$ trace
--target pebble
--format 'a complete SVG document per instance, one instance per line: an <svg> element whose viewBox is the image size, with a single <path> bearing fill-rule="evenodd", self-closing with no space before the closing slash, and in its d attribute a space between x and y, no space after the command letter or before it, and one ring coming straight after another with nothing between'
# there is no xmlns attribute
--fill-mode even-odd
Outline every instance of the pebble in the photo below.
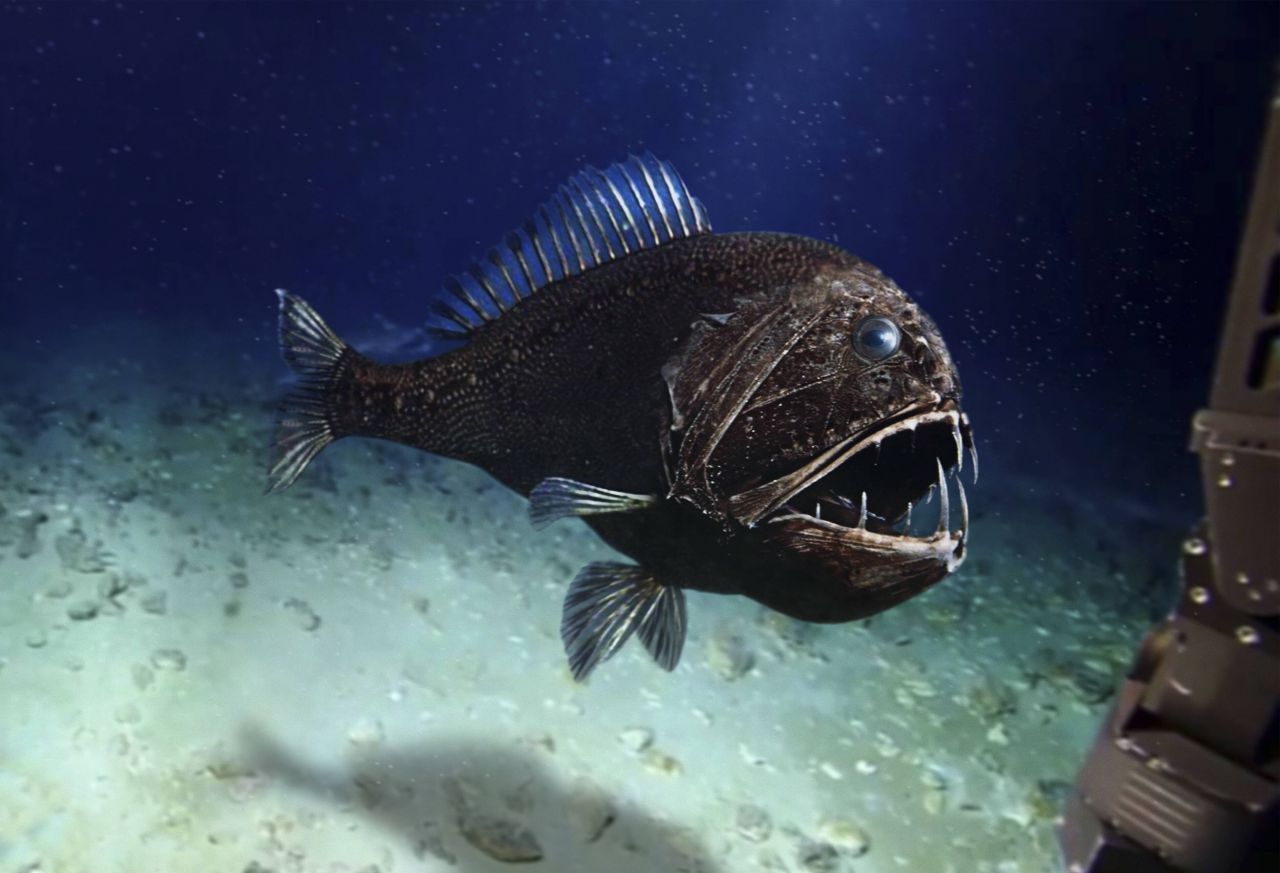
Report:
<svg viewBox="0 0 1280 873"><path fill-rule="evenodd" d="M236 589L243 589L249 586L249 580L246 573L238 571L229 574L229 580L232 587Z"/></svg>
<svg viewBox="0 0 1280 873"><path fill-rule="evenodd" d="M443 861L449 866L454 866L457 861L456 856L446 848L440 835L438 825L434 822L429 820L423 823L422 833L413 848L413 855L420 860L425 860L428 856Z"/></svg>
<svg viewBox="0 0 1280 873"><path fill-rule="evenodd" d="M941 813L945 807L946 800L946 796L944 792L939 790L928 790L923 794L922 805L926 812L932 815L936 815Z"/></svg>
<svg viewBox="0 0 1280 873"><path fill-rule="evenodd" d="M368 747L381 744L385 739L385 729L379 720L368 718L363 718L356 722L349 730L347 734L348 741L351 745Z"/></svg>
<svg viewBox="0 0 1280 873"><path fill-rule="evenodd" d="M165 615L167 612L167 592L163 591L156 591L147 595L141 602L142 609L146 612L153 615Z"/></svg>
<svg viewBox="0 0 1280 873"><path fill-rule="evenodd" d="M871 762L860 758L855 764L855 768L860 774L867 775L872 775L878 771L878 766Z"/></svg>
<svg viewBox="0 0 1280 873"><path fill-rule="evenodd" d="M986 721L992 721L1017 711L1017 700L1006 686L987 681L982 683L970 690L967 697L968 708L973 714Z"/></svg>
<svg viewBox="0 0 1280 873"><path fill-rule="evenodd" d="M581 777L576 780L570 789L566 806L570 822L584 843L592 843L598 840L604 832L616 819L616 813L606 791L586 778Z"/></svg>
<svg viewBox="0 0 1280 873"><path fill-rule="evenodd" d="M47 636L44 631L36 629L29 632L26 636L25 641L27 646L34 649L38 649L43 647L47 644L48 640Z"/></svg>
<svg viewBox="0 0 1280 873"><path fill-rule="evenodd" d="M858 857L866 853L869 849L870 842L869 837L865 830L853 822L843 819L826 819L819 825L819 833L823 839L843 851L854 857Z"/></svg>
<svg viewBox="0 0 1280 873"><path fill-rule="evenodd" d="M98 597L103 601L114 601L123 594L127 592L135 578L129 575L123 576L113 572L98 582Z"/></svg>
<svg viewBox="0 0 1280 873"><path fill-rule="evenodd" d="M19 540L15 552L16 556L21 559L26 559L31 557L40 550L40 542L38 536L38 527L49 520L48 515L43 512L24 509L15 513L15 518L19 526Z"/></svg>
<svg viewBox="0 0 1280 873"><path fill-rule="evenodd" d="M55 548L64 569L89 574L103 572L108 568L107 557L100 542L90 542L81 528L74 526L55 538Z"/></svg>
<svg viewBox="0 0 1280 873"><path fill-rule="evenodd" d="M317 630L321 624L321 618L312 608L307 601L297 598L289 598L284 601L283 606L294 614L296 622L302 630L310 632Z"/></svg>
<svg viewBox="0 0 1280 873"><path fill-rule="evenodd" d="M714 634L707 644L706 662L712 671L725 680L732 681L740 678L752 669L756 658L742 637L733 633L722 630Z"/></svg>
<svg viewBox="0 0 1280 873"><path fill-rule="evenodd" d="M68 617L75 621L87 621L96 617L99 613L99 604L91 600L81 600L70 605L67 610Z"/></svg>
<svg viewBox="0 0 1280 873"><path fill-rule="evenodd" d="M645 755L645 765L650 771L664 775L671 776L681 775L683 767L679 760L654 748L650 748Z"/></svg>
<svg viewBox="0 0 1280 873"><path fill-rule="evenodd" d="M913 696L926 699L938 696L938 690L927 681L922 679L908 679L903 682L904 687Z"/></svg>
<svg viewBox="0 0 1280 873"><path fill-rule="evenodd" d="M140 690L144 690L150 686L154 681L154 672L147 666L139 663L134 665L131 669L131 675L135 686Z"/></svg>
<svg viewBox="0 0 1280 873"><path fill-rule="evenodd" d="M69 579L63 577L59 577L54 579L46 590L46 595L51 598L60 599L67 597L72 593L73 587Z"/></svg>
<svg viewBox="0 0 1280 873"><path fill-rule="evenodd" d="M151 655L151 664L158 670L164 670L180 672L186 669L187 659L184 653L178 649L158 649Z"/></svg>
<svg viewBox="0 0 1280 873"><path fill-rule="evenodd" d="M1009 738L1004 724L1001 722L992 726L988 731L985 738L990 742L1001 746L1005 746L1009 745Z"/></svg>
<svg viewBox="0 0 1280 873"><path fill-rule="evenodd" d="M548 733L541 733L528 738L529 745L540 752L551 754L556 753L556 742L553 736Z"/></svg>
<svg viewBox="0 0 1280 873"><path fill-rule="evenodd" d="M875 743L875 748L880 755L886 758L897 758L901 753L901 749L892 738L884 734L878 734Z"/></svg>
<svg viewBox="0 0 1280 873"><path fill-rule="evenodd" d="M817 625L800 621L767 609L761 609L759 621L764 628L772 633L782 642L792 649L803 649L812 643L817 634Z"/></svg>
<svg viewBox="0 0 1280 873"><path fill-rule="evenodd" d="M833 780L841 781L844 777L843 773L834 765L829 762L820 762L819 768L824 775Z"/></svg>
<svg viewBox="0 0 1280 873"><path fill-rule="evenodd" d="M527 828L512 820L471 813L460 817L458 825L465 839L474 847L495 860L506 863L530 863L540 861L543 857L543 851L534 834Z"/></svg>
<svg viewBox="0 0 1280 873"><path fill-rule="evenodd" d="M745 745L745 743L739 742L738 747L739 757L746 763L753 766L766 766L768 761Z"/></svg>
<svg viewBox="0 0 1280 873"><path fill-rule="evenodd" d="M829 843L806 840L801 842L797 855L797 859L803 870L813 873L833 873L839 869L840 863L840 857L838 851Z"/></svg>
<svg viewBox="0 0 1280 873"><path fill-rule="evenodd" d="M1030 817L1042 821L1052 821L1060 814L1063 806L1071 790L1071 784L1061 780L1039 780L1034 788L1028 793L1027 802L1027 808Z"/></svg>
<svg viewBox="0 0 1280 873"><path fill-rule="evenodd" d="M941 791L946 791L948 786L944 777L938 772L930 768L926 768L921 771L920 778L921 784L932 790Z"/></svg>
<svg viewBox="0 0 1280 873"><path fill-rule="evenodd" d="M641 727L627 728L619 734L618 740L628 751L634 754L638 754L648 749L653 744L654 734L650 729Z"/></svg>
<svg viewBox="0 0 1280 873"><path fill-rule="evenodd" d="M772 832L772 821L766 810L754 805L746 804L738 807L736 813L734 826L736 831L747 840L754 842L764 842Z"/></svg>

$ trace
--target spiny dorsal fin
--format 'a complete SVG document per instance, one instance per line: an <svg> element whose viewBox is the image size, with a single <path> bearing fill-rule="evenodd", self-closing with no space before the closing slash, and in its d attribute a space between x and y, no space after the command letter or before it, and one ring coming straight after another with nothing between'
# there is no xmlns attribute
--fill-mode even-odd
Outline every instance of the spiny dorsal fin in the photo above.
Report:
<svg viewBox="0 0 1280 873"><path fill-rule="evenodd" d="M440 321L432 330L454 338L464 337L473 329L502 315L524 298L554 282L631 253L712 230L702 203L692 196L672 165L647 153L599 170L591 166L571 178L520 227L465 272L446 281L444 298L432 308Z"/></svg>

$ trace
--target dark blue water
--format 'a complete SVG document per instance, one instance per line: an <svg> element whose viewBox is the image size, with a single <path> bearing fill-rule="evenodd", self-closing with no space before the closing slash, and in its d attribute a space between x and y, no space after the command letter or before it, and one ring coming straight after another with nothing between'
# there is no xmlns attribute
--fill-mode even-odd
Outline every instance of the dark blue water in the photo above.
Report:
<svg viewBox="0 0 1280 873"><path fill-rule="evenodd" d="M1201 511L1193 457L1186 450L1190 414L1203 405L1278 50L1280 7L1273 3L269 3L4 3L0 8L0 418L0 672L0 710L25 714L0 726L0 749L47 761L67 738L43 722L56 704L59 724L87 723L75 741L118 776L113 722L132 747L159 750L128 772L204 772L192 748L235 746L213 715L262 714L289 688L276 733L339 759L348 745L376 747L388 704L409 701L443 669L424 708L456 703L485 728L506 723L485 695L530 693L524 716L598 770L630 774L609 757L619 733L651 718L630 677L669 703L658 735L696 781L703 753L713 771L813 779L796 793L796 826L811 836L831 810L920 814L918 785L950 780L942 826L876 824L870 867L916 850L961 870L1051 869L1050 815L1142 627L1167 604L1178 535ZM987 489L971 493L979 526L967 568L925 601L817 638L731 610L695 612L686 673L660 677L649 663L617 664L589 698L566 690L555 632L561 594L518 588L564 583L596 544L584 531L526 542L515 500L471 473L415 456L336 446L275 504L260 497L271 400L286 372L276 353L276 287L301 295L358 348L387 348L425 323L443 280L499 241L572 173L648 150L677 167L718 230L779 230L832 240L882 268L934 316L956 359L981 450ZM671 791L722 825L773 788L726 777ZM715 615L751 646L764 677L751 696L722 679L723 647L703 662ZM74 797L0 779L0 826L47 801L91 835L101 832ZM35 859L57 829L34 823L11 840L0 827L0 862L35 871ZM395 852L429 844L418 809L393 790L380 814L406 833ZM102 595L98 537L150 585ZM93 637L115 619L66 618L64 575L108 616L124 608L120 638ZM284 841L235 852L203 831L190 837L221 863L288 856ZM188 692L171 700L138 682L138 667L176 677L175 646L186 652ZM813 847L780 824L770 845L800 871ZM923 781L905 768L908 740L946 760ZM556 745L541 737L503 744L496 728L473 758ZM456 650L517 678L449 674ZM278 755L279 781L337 788ZM474 581L514 624L493 630L482 603L467 600ZM359 687L374 699L349 712L336 690ZM142 701L122 715L112 676ZM233 818L220 835L257 832L256 820ZM429 615L430 637L393 619ZM172 730L167 744L149 735L152 715ZM660 755L644 759L664 779L676 769ZM160 855L92 870L132 870ZM382 671L411 678L385 691ZM233 785L249 792L264 764ZM457 573L448 590L433 560Z"/></svg>
<svg viewBox="0 0 1280 873"><path fill-rule="evenodd" d="M780 229L834 240L885 269L937 317L959 362L976 421L997 442L1044 439L1014 422L1112 434L1126 418L1164 422L1141 430L1159 461L1137 475L1136 487L1181 464L1186 417L1202 401L1274 59L1277 16L1274 4L681 4L313 5L12 3L0 10L0 206L4 327L54 353L60 339L112 314L164 328L180 322L239 337L268 335L277 285L304 295L340 329L370 328L374 309L401 324L419 323L441 280L517 225L552 188L586 162L602 165L645 148L674 163L707 206L716 230Z"/></svg>

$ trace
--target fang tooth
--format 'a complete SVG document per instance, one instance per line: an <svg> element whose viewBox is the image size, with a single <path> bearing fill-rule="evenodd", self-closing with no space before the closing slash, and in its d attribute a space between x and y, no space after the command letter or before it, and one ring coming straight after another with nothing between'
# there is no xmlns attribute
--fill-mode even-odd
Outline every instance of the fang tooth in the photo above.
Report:
<svg viewBox="0 0 1280 873"><path fill-rule="evenodd" d="M973 474L973 484L977 484L979 471L978 456L975 444L971 442L969 446L969 452L972 464Z"/></svg>
<svg viewBox="0 0 1280 873"><path fill-rule="evenodd" d="M952 430L957 458L957 474L963 471L963 460L962 439L958 424L953 419L952 426Z"/></svg>
<svg viewBox="0 0 1280 873"><path fill-rule="evenodd" d="M961 508L961 530L967 541L967 537L969 526L969 511L965 491L961 480L957 476L957 483L959 491L959 496Z"/></svg>
<svg viewBox="0 0 1280 873"><path fill-rule="evenodd" d="M912 516L913 504L908 501L906 515L906 533L910 535L910 530L912 522Z"/></svg>
<svg viewBox="0 0 1280 873"><path fill-rule="evenodd" d="M865 490L861 494L861 503L859 520L857 528L865 530L867 517L867 496Z"/></svg>
<svg viewBox="0 0 1280 873"><path fill-rule="evenodd" d="M943 533L948 530L949 516L949 499L943 466L940 460L935 459L937 467L938 480L937 484L939 489L940 497L940 508L938 525L936 533Z"/></svg>
<svg viewBox="0 0 1280 873"><path fill-rule="evenodd" d="M819 521L822 518L821 513L821 501L815 503L815 516Z"/></svg>

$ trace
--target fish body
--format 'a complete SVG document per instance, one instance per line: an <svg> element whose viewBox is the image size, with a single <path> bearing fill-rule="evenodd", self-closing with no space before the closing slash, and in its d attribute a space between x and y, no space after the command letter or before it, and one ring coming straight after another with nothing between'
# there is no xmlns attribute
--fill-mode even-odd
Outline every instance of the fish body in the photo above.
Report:
<svg viewBox="0 0 1280 873"><path fill-rule="evenodd" d="M946 471L959 465L972 440L953 364L932 321L881 271L834 245L799 236L769 233L711 233L703 210L669 166L648 157L575 177L525 227L449 288L456 304L443 312L465 343L436 357L400 364L380 364L344 344L303 301L281 291L281 339L285 358L304 375L304 386L285 404L271 477L272 489L287 486L328 442L347 435L383 438L477 465L530 500L536 525L574 514L635 563L593 563L576 577L567 596L561 629L575 677L583 677L635 632L662 666L674 668L685 636L684 589L746 595L778 611L809 621L840 622L871 615L919 593L959 564L966 548L967 512L954 532L944 512L935 535L914 537L893 527L932 486L947 500Z"/></svg>

